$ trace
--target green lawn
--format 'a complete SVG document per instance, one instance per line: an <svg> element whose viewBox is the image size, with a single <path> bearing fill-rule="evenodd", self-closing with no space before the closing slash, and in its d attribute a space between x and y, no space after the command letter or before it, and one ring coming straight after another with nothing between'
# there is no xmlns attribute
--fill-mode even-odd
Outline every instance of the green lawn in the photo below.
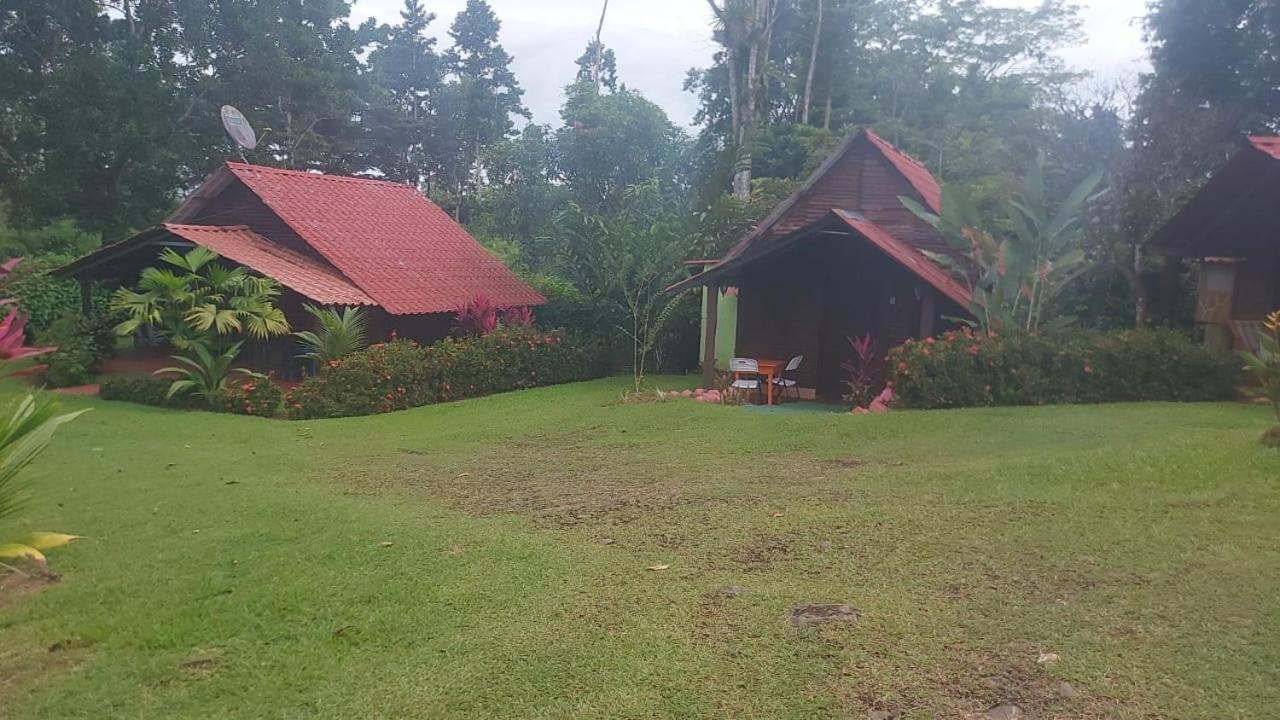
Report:
<svg viewBox="0 0 1280 720"><path fill-rule="evenodd" d="M24 528L76 532L90 538L51 555L62 581L38 593L0 590L0 718L600 717L863 718L878 708L911 718L979 716L999 702L1016 702L1038 718L1271 718L1280 702L1280 455L1256 444L1268 415L1244 405L1131 405L891 414L886 416L762 413L683 402L622 405L619 380L524 392L373 418L293 423L72 400L95 411L64 428L29 475L40 492ZM803 602L848 602L862 612L859 621L796 631L786 622L791 608Z"/></svg>

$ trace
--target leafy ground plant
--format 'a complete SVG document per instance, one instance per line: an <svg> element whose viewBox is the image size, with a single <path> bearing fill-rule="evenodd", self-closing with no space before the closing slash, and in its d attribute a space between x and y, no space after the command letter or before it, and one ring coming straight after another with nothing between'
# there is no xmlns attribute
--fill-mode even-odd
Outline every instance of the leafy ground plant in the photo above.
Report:
<svg viewBox="0 0 1280 720"><path fill-rule="evenodd" d="M1245 369L1258 384L1244 388L1246 393L1269 402L1274 412L1276 421L1280 424L1280 309L1269 315L1264 322L1264 332L1259 334L1259 349L1255 352L1247 352L1241 353L1246 362ZM1264 436L1264 442L1273 446L1280 446L1280 425L1276 426Z"/></svg>
<svg viewBox="0 0 1280 720"><path fill-rule="evenodd" d="M338 360L367 347L368 314L364 308L347 307L340 310L333 308L321 308L307 303L303 309L316 320L315 330L293 333L305 351L299 356L322 364Z"/></svg>
<svg viewBox="0 0 1280 720"><path fill-rule="evenodd" d="M241 341L217 353L199 342L188 345L188 355L170 356L182 365L167 367L156 371L155 375L175 374L181 376L170 384L167 395L171 398L180 394L192 394L208 402L213 402L220 391L225 389L230 378L235 375L250 378L262 377L260 373L233 366L243 346Z"/></svg>

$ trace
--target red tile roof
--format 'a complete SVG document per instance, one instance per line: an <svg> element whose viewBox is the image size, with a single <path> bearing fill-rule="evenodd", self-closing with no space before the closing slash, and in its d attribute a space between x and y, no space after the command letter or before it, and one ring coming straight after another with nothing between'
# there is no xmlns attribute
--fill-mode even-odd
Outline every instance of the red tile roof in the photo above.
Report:
<svg viewBox="0 0 1280 720"><path fill-rule="evenodd" d="M1255 148L1269 155L1273 158L1280 160L1280 137L1270 136L1253 136L1249 138L1249 143Z"/></svg>
<svg viewBox="0 0 1280 720"><path fill-rule="evenodd" d="M971 292L948 272L914 248L879 226L859 215L842 210L834 210L835 215L878 248L967 311L971 304Z"/></svg>
<svg viewBox="0 0 1280 720"><path fill-rule="evenodd" d="M536 305L546 301L474 240L461 226L413 187L385 181L284 170L229 162L226 167L304 240L366 294L391 314L450 312L481 294L500 307Z"/></svg>
<svg viewBox="0 0 1280 720"><path fill-rule="evenodd" d="M923 197L927 206L935 213L941 213L942 193L941 186L929 170L919 161L899 149L869 129L865 131L867 138L881 153Z"/></svg>
<svg viewBox="0 0 1280 720"><path fill-rule="evenodd" d="M260 274L273 278L281 284L318 303L338 305L375 305L374 301L334 269L324 263L275 244L253 232L246 226L208 226L165 223L162 227L172 234L213 251Z"/></svg>

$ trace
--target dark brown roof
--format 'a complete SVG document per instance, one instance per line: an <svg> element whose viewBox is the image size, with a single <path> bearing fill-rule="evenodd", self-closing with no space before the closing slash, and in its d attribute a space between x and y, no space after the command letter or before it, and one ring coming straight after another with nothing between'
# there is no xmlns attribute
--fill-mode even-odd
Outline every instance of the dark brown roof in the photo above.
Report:
<svg viewBox="0 0 1280 720"><path fill-rule="evenodd" d="M1165 255L1196 258L1215 256L1244 257L1255 254L1280 254L1280 137L1252 137L1179 211L1175 216L1154 234L1146 245L1151 252Z"/></svg>

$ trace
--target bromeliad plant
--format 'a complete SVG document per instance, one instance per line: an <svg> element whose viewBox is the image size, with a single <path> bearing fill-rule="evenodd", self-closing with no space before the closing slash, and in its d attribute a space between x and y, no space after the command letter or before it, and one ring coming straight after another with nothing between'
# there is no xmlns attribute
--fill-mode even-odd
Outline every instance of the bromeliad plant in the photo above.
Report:
<svg viewBox="0 0 1280 720"><path fill-rule="evenodd" d="M242 348L243 342L238 342L219 352L213 351L201 344L196 343L189 346L189 355L175 355L171 357L182 365L168 367L155 371L155 375L176 374L180 377L172 382L167 393L168 398L181 394L192 394L209 403L213 402L220 391L224 390L232 375L239 375L245 378L262 378L261 374L245 369L232 367Z"/></svg>
<svg viewBox="0 0 1280 720"><path fill-rule="evenodd" d="M304 306L304 310L316 319L316 329L312 331L302 331L294 333L305 351L300 356L321 363L326 363L337 360L364 349L367 345L367 333L368 321L366 309L351 307L344 308L341 312L332 308L319 308L309 304Z"/></svg>
<svg viewBox="0 0 1280 720"><path fill-rule="evenodd" d="M1241 353L1246 362L1245 370L1257 381L1257 386L1245 388L1247 394L1264 399L1270 403L1275 414L1277 423L1280 423L1280 309L1269 315L1264 322L1264 332L1259 334L1259 349L1255 352L1247 352ZM1280 430L1279 426L1267 435L1273 434Z"/></svg>
<svg viewBox="0 0 1280 720"><path fill-rule="evenodd" d="M936 228L957 252L958 256L930 253L930 257L949 269L969 286L973 298L970 310L982 331L1016 331L1035 332L1046 324L1046 311L1055 297L1089 267L1088 259L1076 242L1087 206L1107 191L1097 192L1104 176L1098 171L1084 180L1055 209L1051 210L1044 186L1045 157L1041 155L1028 171L1021 191L1005 202L992 219L984 218L971 196L962 189L949 185L943 187L941 215L934 214L913 199L901 197L900 201L919 218ZM1068 325L1073 318L1056 318L1053 325Z"/></svg>

